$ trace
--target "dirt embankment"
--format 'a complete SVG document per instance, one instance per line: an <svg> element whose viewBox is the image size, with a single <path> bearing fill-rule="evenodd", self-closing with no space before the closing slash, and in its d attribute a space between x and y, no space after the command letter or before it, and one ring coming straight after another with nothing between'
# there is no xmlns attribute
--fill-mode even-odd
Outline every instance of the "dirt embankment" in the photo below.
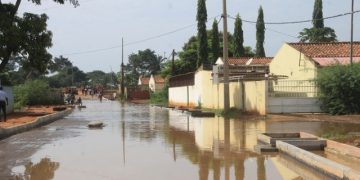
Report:
<svg viewBox="0 0 360 180"><path fill-rule="evenodd" d="M5 122L3 122L3 116L1 116L0 128L9 128L20 125L29 123L35 121L38 117L54 113L55 112L53 109L54 106L32 106L34 107L29 107L24 109L24 111L20 112L15 112L7 115L7 121Z"/></svg>
<svg viewBox="0 0 360 180"><path fill-rule="evenodd" d="M269 114L271 115L267 115L266 119L270 119L274 121L319 121L332 122L349 123L353 123L360 124L360 115L351 115L335 116L327 114Z"/></svg>

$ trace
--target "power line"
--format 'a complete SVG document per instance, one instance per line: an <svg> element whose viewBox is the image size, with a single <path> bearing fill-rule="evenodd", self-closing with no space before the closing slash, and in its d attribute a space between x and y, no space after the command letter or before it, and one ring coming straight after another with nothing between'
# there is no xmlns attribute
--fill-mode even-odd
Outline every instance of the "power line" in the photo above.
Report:
<svg viewBox="0 0 360 180"><path fill-rule="evenodd" d="M147 38L140 40L135 41L124 44L124 47L141 43L155 39L156 39L173 34L177 32L182 31L186 29L190 28L196 25L197 25L197 23L193 23L193 24L188 25L171 31L157 35ZM90 50L75 52L73 53L63 54L63 56L68 56L84 54L99 52L104 51L110 50L122 47L122 45L115 45L115 46L104 48ZM211 19L219 17L221 15L218 15L213 17L207 18L210 19Z"/></svg>
<svg viewBox="0 0 360 180"><path fill-rule="evenodd" d="M141 43L166 36L173 34L177 32L182 31L191 27L195 26L197 23L193 23L193 24L188 25L174 30L154 36L140 40L135 41L124 44L124 47ZM76 52L65 54L62 55L64 56L69 56L76 55L93 53L111 50L119 48L123 45L115 45L115 46L104 48L89 50ZM312 20L289 21L281 22L265 22L265 24L272 25L280 25L293 24L297 24L311 22L314 20L310 19ZM340 14L322 18L323 20L336 18L349 15L351 14L355 14L360 12L360 10L357 10L357 11L345 13ZM293 38L299 39L298 38L298 37L282 32L270 28L266 28L267 30ZM244 20L243 18L242 21L247 23L256 24L256 21ZM213 19L218 17L222 15L218 15L213 17L207 18L209 19ZM234 17L229 15L227 16L231 19L237 19ZM220 18L219 22L223 19L221 18ZM92 1L94 0L90 0L88 1Z"/></svg>
<svg viewBox="0 0 360 180"><path fill-rule="evenodd" d="M311 22L314 20L312 18L311 20L307 20L293 21L277 22L265 22L265 24L272 25L280 25L293 24L297 24ZM327 17L320 19L314 19L317 20L324 20L336 18L349 15L359 13L360 11L360 10L357 10L357 11L345 13L340 14ZM256 24L256 21L245 20L243 19L241 20L244 22ZM236 19L235 17L228 15L228 17L232 19Z"/></svg>

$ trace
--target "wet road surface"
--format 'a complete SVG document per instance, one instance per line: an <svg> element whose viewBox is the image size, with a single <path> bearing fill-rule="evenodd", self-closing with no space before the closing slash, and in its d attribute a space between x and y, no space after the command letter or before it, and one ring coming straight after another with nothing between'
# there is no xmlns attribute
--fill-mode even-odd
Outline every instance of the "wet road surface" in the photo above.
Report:
<svg viewBox="0 0 360 180"><path fill-rule="evenodd" d="M307 178L324 179L322 175L311 170L288 157L276 154L260 155L253 151L253 146L257 144L256 134L264 132L294 132L303 131L319 135L329 131L335 131L360 132L360 125L327 123L321 122L276 122L260 120L241 121L237 120L225 120L219 117L213 118L193 118L179 111L163 109L146 105L122 104L118 102L105 101L101 104L97 101L85 101L86 109L75 110L70 116L46 126L0 141L0 179L32 179L36 180L59 179L113 179L136 180L144 179L165 180L170 179L174 180L193 179L205 180L212 179L282 179ZM101 129L89 129L85 126L90 122L97 120L103 121L107 125Z"/></svg>

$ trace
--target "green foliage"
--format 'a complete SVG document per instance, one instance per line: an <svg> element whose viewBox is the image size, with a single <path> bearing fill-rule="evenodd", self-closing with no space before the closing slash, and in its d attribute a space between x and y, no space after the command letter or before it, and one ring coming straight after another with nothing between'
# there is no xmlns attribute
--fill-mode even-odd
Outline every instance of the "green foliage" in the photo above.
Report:
<svg viewBox="0 0 360 180"><path fill-rule="evenodd" d="M35 80L33 81L27 81L25 84L16 86L14 88L15 108L19 109L24 106L29 105L56 105L63 104L64 102L63 98L61 97L60 92L56 92L51 90L46 81L39 80Z"/></svg>
<svg viewBox="0 0 360 180"><path fill-rule="evenodd" d="M168 84L166 84L162 90L158 92L154 93L153 92L150 96L150 103L153 104L167 106L168 104Z"/></svg>
<svg viewBox="0 0 360 180"><path fill-rule="evenodd" d="M203 63L209 63L208 60L208 47L207 32L206 28L207 16L206 4L205 0L198 0L197 12L198 32L197 37L198 39L197 64L196 68L197 67L201 66Z"/></svg>
<svg viewBox="0 0 360 180"><path fill-rule="evenodd" d="M264 43L265 37L265 30L264 15L262 7L260 6L258 13L258 16L256 24L256 51L255 56L258 57L265 57Z"/></svg>
<svg viewBox="0 0 360 180"><path fill-rule="evenodd" d="M302 32L300 32L298 37L299 37L301 42L309 42L313 43L324 42L335 42L337 41L337 37L335 32L333 28L328 27L324 27L323 13L322 8L322 0L315 0L314 8L313 13L313 27L311 28L304 28Z"/></svg>
<svg viewBox="0 0 360 180"><path fill-rule="evenodd" d="M243 44L244 40L242 26L242 21L239 15L239 13L236 17L235 21L234 36L234 57L244 57L245 55L245 50Z"/></svg>
<svg viewBox="0 0 360 180"><path fill-rule="evenodd" d="M312 27L314 28L304 28L304 30L298 34L301 42L309 42L313 43L324 42L335 42L337 41L337 37L335 31L331 28L327 27L321 28L316 28Z"/></svg>
<svg viewBox="0 0 360 180"><path fill-rule="evenodd" d="M221 52L220 47L220 40L218 27L218 23L216 19L214 19L214 20L211 33L211 63L214 64L219 57Z"/></svg>
<svg viewBox="0 0 360 180"><path fill-rule="evenodd" d="M139 50L137 54L133 53L130 55L129 56L129 65L131 69L136 71L140 74L143 75L148 76L152 74L156 74L160 72L162 63L163 63L164 59L162 56L159 56L155 54L155 51L149 49L145 49L147 50L140 51Z"/></svg>
<svg viewBox="0 0 360 180"><path fill-rule="evenodd" d="M51 47L51 41L52 37L51 32L46 30L46 26L47 17L45 14L39 15L28 13L24 13L23 17L18 16L17 13L22 0L16 0L16 2L0 3L0 62L0 72L5 72L6 66L9 62L11 58L19 56L23 57L24 60L22 65L25 70L29 72L36 71L43 74L46 70L51 59L51 55L47 52L47 48ZM79 5L78 0L69 0L75 7ZM42 0L32 0L30 1L36 4L41 4ZM63 4L66 0L53 0L58 3Z"/></svg>
<svg viewBox="0 0 360 180"><path fill-rule="evenodd" d="M86 74L77 67L70 65L72 66L67 66L57 72L55 75L48 77L48 79L50 87L57 88L71 86L80 86L86 84L87 80L88 82L87 74Z"/></svg>
<svg viewBox="0 0 360 180"><path fill-rule="evenodd" d="M313 15L313 27L316 28L324 28L324 24L322 6L322 0L315 0Z"/></svg>
<svg viewBox="0 0 360 180"><path fill-rule="evenodd" d="M325 112L335 115L352 114L360 114L360 105L359 101L360 97L360 64L354 64L353 67L340 65L336 65L322 69L319 72L317 80L318 85L320 89L320 99L322 103L322 107Z"/></svg>

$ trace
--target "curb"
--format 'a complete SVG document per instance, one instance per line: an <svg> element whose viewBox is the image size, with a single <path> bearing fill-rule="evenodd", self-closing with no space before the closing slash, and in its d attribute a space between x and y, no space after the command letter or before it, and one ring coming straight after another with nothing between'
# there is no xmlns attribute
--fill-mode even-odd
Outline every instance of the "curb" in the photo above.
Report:
<svg viewBox="0 0 360 180"><path fill-rule="evenodd" d="M7 138L13 135L28 131L32 129L46 125L51 123L70 114L74 110L71 108L69 108L64 111L59 112L51 114L44 116L39 117L32 122L25 124L17 126L10 128L0 128L0 140Z"/></svg>
<svg viewBox="0 0 360 180"><path fill-rule="evenodd" d="M292 145L282 141L278 141L276 146L279 150L280 151L285 153L299 161L304 163L312 168L331 176L331 178L337 179L341 179L358 180L360 179L360 172L359 172L348 167L319 156L310 152L304 150Z"/></svg>

